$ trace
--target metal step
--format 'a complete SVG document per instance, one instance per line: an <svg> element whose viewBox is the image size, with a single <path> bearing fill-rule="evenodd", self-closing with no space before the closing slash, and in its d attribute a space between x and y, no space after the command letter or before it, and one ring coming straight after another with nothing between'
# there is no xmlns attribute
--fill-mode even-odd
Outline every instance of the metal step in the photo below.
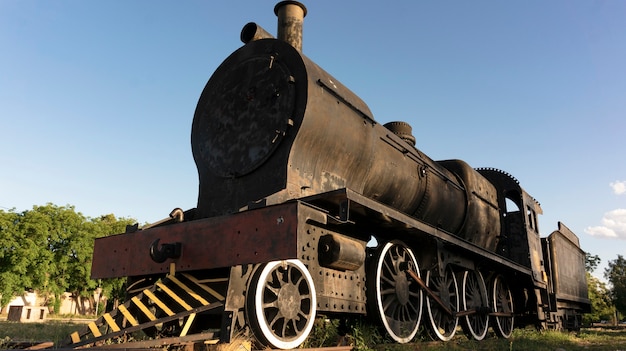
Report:
<svg viewBox="0 0 626 351"><path fill-rule="evenodd" d="M143 289L116 309L103 315L96 320L88 324L84 330L72 333L66 343L71 349L91 344L111 344L117 342L128 342L129 337L134 340L134 333L141 331L153 340L147 341L155 347L167 339L169 343L173 340L187 341L192 340L209 340L219 336L219 331L209 331L203 330L194 336L188 335L198 315L214 313L219 318L223 310L225 297L221 286L228 282L228 277L202 280L190 273L169 274L156 282L152 286Z"/></svg>

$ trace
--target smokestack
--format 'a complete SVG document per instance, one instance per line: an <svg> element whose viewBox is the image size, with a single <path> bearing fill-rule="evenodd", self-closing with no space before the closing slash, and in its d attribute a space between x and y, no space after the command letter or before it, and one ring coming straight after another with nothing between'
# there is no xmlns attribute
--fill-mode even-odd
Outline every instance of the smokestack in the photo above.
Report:
<svg viewBox="0 0 626 351"><path fill-rule="evenodd" d="M301 52L302 50L302 40L303 20L307 12L306 7L301 3L297 1L281 1L275 6L274 11L278 18L278 39L285 41Z"/></svg>

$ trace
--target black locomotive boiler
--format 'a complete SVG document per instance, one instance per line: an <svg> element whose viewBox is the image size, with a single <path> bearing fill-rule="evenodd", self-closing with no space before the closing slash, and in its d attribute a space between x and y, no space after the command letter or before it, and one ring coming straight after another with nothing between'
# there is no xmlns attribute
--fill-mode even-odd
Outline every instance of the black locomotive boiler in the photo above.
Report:
<svg viewBox="0 0 626 351"><path fill-rule="evenodd" d="M342 318L365 316L379 325L391 338L401 343L412 341L423 323L436 339L450 340L460 325L469 338L484 339L489 327L504 338L510 336L515 326L533 324L542 328L579 328L582 314L590 308L585 279L584 254L575 235L562 224L548 237L540 239L537 218L542 209L513 176L493 168L475 169L460 160L434 161L416 148L410 125L402 122L377 123L366 103L302 53L302 25L307 9L297 1L282 1L273 9L278 17L278 39L252 22L244 26L240 37L245 44L229 56L212 75L201 94L193 119L191 145L199 176L198 207L185 211L176 209L167 220L139 229L130 227L126 233L95 240L92 278L128 277L128 301L95 322L85 332L72 335L72 346L89 344L140 329L155 337L150 345L207 340L230 342L235 334L248 334L263 345L284 349L295 348L305 341L317 317Z"/></svg>

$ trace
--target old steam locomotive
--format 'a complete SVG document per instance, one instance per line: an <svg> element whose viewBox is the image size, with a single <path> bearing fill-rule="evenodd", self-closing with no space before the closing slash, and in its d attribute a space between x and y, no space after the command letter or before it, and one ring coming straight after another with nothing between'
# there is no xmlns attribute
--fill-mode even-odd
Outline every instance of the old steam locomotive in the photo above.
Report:
<svg viewBox="0 0 626 351"><path fill-rule="evenodd" d="M532 324L544 328L576 328L590 307L585 279L584 253L575 234L562 224L548 238L540 238L537 223L541 208L510 174L491 168L474 169L461 160L434 161L416 148L409 124L398 122L378 125L365 102L301 53L302 25L307 8L295 1L282 1L273 9L278 17L278 40L254 23L246 24L240 35L245 44L229 56L215 71L202 92L193 118L191 145L199 176L198 207L185 211L177 209L164 221L139 229L130 227L126 233L95 240L92 278L128 277L128 301L70 338L73 346L85 345L140 329L155 337L151 345L185 341L210 340L229 343L235 334L246 333L263 345L286 349L297 347L307 338L317 317L342 318L366 316L398 343L410 342L423 324L438 340L450 340L459 325L470 338L484 339L489 327L503 337L511 336L514 326Z"/></svg>

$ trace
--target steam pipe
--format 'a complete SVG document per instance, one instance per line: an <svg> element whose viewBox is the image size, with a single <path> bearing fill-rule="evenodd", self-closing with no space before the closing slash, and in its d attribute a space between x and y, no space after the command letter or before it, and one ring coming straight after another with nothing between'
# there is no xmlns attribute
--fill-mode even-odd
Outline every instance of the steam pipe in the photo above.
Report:
<svg viewBox="0 0 626 351"><path fill-rule="evenodd" d="M303 20L307 12L306 7L301 3L297 1L281 1L275 6L274 11L278 18L278 39L285 41L295 48L300 52L302 51L302 42Z"/></svg>
<svg viewBox="0 0 626 351"><path fill-rule="evenodd" d="M240 37L241 41L246 44L252 41L269 38L273 39L275 37L260 26L254 22L250 22L245 25L242 29Z"/></svg>

